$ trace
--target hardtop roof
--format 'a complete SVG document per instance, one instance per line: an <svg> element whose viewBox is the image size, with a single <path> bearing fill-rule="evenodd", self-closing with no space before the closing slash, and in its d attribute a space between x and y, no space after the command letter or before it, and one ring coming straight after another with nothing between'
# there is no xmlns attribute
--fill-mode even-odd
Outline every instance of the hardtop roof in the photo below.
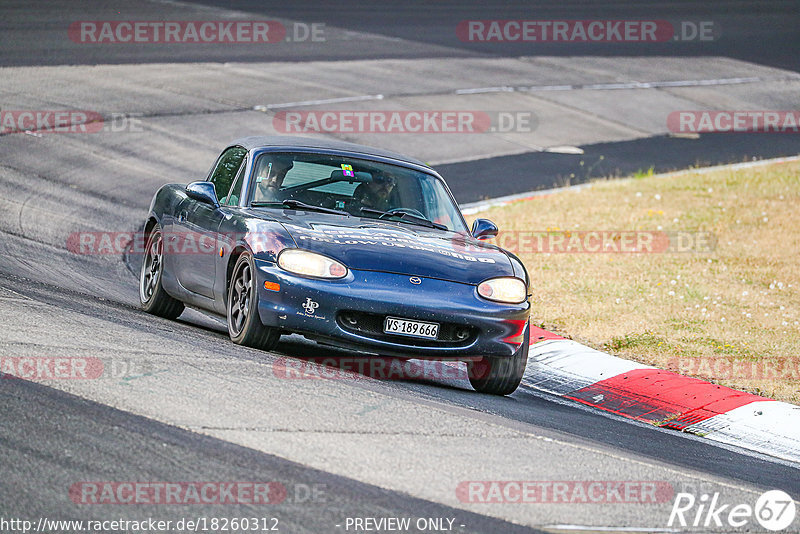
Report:
<svg viewBox="0 0 800 534"><path fill-rule="evenodd" d="M250 136L235 140L231 145L239 145L249 150L260 148L316 148L328 150L348 152L375 156L392 159L429 168L430 166L419 160L395 152L368 146L331 139L322 139L294 136Z"/></svg>

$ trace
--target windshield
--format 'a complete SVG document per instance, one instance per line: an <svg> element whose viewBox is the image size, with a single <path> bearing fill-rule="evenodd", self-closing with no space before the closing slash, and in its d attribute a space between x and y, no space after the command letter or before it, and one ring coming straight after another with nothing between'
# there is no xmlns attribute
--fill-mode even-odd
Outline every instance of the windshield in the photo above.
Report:
<svg viewBox="0 0 800 534"><path fill-rule="evenodd" d="M254 181L250 194L250 206L280 207L300 204L344 212L354 216L424 225L464 233L468 232L457 207L441 181L433 175L396 165L339 156L303 153L266 153L258 156L254 166Z"/></svg>

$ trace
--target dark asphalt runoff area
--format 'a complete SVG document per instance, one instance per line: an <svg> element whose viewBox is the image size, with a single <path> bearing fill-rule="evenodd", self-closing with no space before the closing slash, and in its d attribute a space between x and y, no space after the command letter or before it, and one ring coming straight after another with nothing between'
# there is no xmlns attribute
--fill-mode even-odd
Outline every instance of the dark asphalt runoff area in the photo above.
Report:
<svg viewBox="0 0 800 534"><path fill-rule="evenodd" d="M638 173L664 173L690 168L696 168L797 155L800 144L800 136L790 134L734 133L699 134L698 138L659 136L620 142L600 143L580 146L584 154L567 155L544 152L533 152L517 155L501 156L472 161L439 165L437 169L443 177L459 177L450 182L452 191L459 203L467 203L502 196L585 183L598 178L629 176ZM486 195L486 176L492 176L492 195ZM512 177L526 177L524 187Z"/></svg>

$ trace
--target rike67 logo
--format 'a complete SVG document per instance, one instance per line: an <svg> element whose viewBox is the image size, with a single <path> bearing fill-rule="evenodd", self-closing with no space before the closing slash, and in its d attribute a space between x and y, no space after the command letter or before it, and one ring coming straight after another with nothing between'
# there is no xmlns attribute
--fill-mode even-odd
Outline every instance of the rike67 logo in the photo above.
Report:
<svg viewBox="0 0 800 534"><path fill-rule="evenodd" d="M772 531L780 531L788 528L794 521L796 514L796 506L794 501L786 492L779 490L772 490L764 493L757 499L754 506L744 503L738 504L720 503L720 495L717 491L711 496L703 493L698 500L692 493L677 493L669 519L668 526L693 527L731 527L736 528L751 527L753 518L762 528Z"/></svg>

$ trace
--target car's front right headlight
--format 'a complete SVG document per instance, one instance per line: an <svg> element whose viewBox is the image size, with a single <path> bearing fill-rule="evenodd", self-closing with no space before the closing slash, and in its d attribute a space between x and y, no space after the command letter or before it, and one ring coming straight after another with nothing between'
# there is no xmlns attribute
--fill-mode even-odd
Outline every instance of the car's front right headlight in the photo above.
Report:
<svg viewBox="0 0 800 534"><path fill-rule="evenodd" d="M515 277L499 277L486 280L479 284L477 290L479 295L485 299L497 302L513 304L518 304L524 302L527 298L527 287L524 281Z"/></svg>
<svg viewBox="0 0 800 534"><path fill-rule="evenodd" d="M286 248L279 254L277 262L279 267L295 274L317 278L336 279L345 277L348 271L346 266L335 260L323 255L305 250L294 248Z"/></svg>

